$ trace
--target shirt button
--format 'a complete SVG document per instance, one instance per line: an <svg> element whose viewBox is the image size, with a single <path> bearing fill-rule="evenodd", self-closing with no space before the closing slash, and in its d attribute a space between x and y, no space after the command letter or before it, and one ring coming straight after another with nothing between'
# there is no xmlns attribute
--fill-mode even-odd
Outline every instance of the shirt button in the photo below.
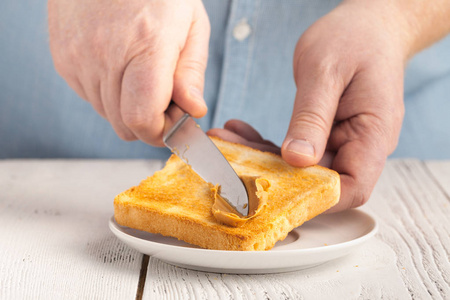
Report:
<svg viewBox="0 0 450 300"><path fill-rule="evenodd" d="M248 23L246 18L244 18L234 27L233 32L233 36L236 40L241 41L245 40L251 33L251 31L252 31L250 26Z"/></svg>

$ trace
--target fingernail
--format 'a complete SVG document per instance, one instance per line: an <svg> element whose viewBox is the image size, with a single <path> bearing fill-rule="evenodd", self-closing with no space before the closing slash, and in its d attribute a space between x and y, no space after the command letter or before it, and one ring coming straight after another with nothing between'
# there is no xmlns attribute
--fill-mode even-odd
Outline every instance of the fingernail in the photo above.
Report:
<svg viewBox="0 0 450 300"><path fill-rule="evenodd" d="M286 151L292 152L296 154L305 156L314 157L315 155L315 150L313 146L309 141L303 140L294 139L290 141L286 147Z"/></svg>

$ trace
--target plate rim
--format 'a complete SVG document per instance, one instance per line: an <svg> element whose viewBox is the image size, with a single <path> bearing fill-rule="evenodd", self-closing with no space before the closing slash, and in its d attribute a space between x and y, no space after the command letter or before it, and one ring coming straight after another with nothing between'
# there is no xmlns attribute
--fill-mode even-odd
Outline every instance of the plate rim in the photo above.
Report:
<svg viewBox="0 0 450 300"><path fill-rule="evenodd" d="M372 213L356 208L355 209L351 209L351 211L356 211L365 215L370 219L373 225L366 233L354 239L340 243L331 245L301 249L284 249L272 251L272 249L264 251L250 251L228 250L220 250L186 247L161 243L140 238L126 233L120 230L120 227L128 228L134 230L138 230L128 227L119 225L116 221L113 215L109 220L109 229L117 236L116 232L127 238L130 238L140 242L153 244L157 247L178 251L181 250L189 252L187 253L206 254L221 254L245 256L247 255L256 256L256 255L263 256L277 256L283 253L290 254L295 253L312 254L310 253L319 254L325 252L342 249L354 244L358 245L371 238L378 232L379 225ZM293 229L294 230L301 227L302 225ZM160 235L164 237L169 237L171 236L166 236ZM153 233L146 232L146 233L153 234Z"/></svg>

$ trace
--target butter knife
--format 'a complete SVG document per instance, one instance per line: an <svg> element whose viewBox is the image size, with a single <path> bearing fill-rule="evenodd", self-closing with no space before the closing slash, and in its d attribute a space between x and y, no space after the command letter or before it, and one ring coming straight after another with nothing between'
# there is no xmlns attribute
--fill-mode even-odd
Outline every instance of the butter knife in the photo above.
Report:
<svg viewBox="0 0 450 300"><path fill-rule="evenodd" d="M190 115L186 113L174 103L172 102L166 112L167 116L163 139L165 145L186 163L202 178L207 182L220 185L221 189L220 195L238 212L243 216L247 216L249 211L248 198L247 192L244 185L232 167L220 151L211 140Z"/></svg>

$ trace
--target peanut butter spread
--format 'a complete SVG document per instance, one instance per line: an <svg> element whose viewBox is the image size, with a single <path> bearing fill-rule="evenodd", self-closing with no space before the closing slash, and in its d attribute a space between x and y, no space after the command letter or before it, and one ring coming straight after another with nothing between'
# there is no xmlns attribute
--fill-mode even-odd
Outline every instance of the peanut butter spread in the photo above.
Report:
<svg viewBox="0 0 450 300"><path fill-rule="evenodd" d="M250 219L258 215L267 202L268 194L267 190L270 186L270 182L266 179L255 176L240 176L246 188L249 199L249 212L248 216L244 216L239 213L223 199L220 194L220 186L218 185L212 188L215 200L214 204L212 208L212 212L217 221L233 227L239 227L241 226Z"/></svg>

